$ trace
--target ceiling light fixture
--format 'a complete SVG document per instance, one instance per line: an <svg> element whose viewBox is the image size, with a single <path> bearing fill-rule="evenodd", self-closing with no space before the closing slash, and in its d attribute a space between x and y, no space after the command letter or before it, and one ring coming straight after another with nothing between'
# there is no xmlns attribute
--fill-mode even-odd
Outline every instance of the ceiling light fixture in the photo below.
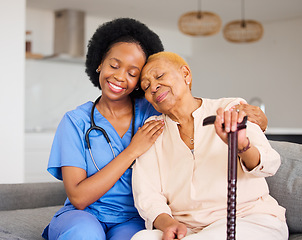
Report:
<svg viewBox="0 0 302 240"><path fill-rule="evenodd" d="M198 11L189 12L184 14L179 18L178 25L180 31L185 34L192 36L208 36L213 35L219 32L221 28L222 24L221 18L216 14L211 12L203 11L201 11L201 0L199 0L198 3Z"/></svg>
<svg viewBox="0 0 302 240"><path fill-rule="evenodd" d="M244 0L242 0L241 8L242 18L243 19L239 20L233 21L225 25L223 32L225 39L231 42L238 43L249 42L253 42L257 41L261 39L263 34L263 29L262 24L258 22L253 20L245 20L244 15Z"/></svg>

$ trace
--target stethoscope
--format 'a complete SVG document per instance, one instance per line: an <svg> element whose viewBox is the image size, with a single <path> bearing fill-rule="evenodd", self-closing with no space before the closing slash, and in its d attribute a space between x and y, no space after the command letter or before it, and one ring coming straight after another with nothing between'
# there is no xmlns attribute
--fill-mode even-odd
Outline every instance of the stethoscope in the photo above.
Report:
<svg viewBox="0 0 302 240"><path fill-rule="evenodd" d="M92 107L90 117L91 124L90 128L86 131L85 138L88 148L90 155L94 165L99 172L100 170L97 165L92 154L91 147L89 139L89 134L92 130L96 130L101 131L109 145L111 149L113 155L113 159L116 157L110 140L107 133L106 132L102 127L96 125L94 121L94 112L96 105L99 101L101 97L100 95L95 101ZM135 115L135 111L134 100L132 101L133 113L132 121L131 138L132 138L134 134ZM133 162L129 168L131 168L134 162Z"/></svg>

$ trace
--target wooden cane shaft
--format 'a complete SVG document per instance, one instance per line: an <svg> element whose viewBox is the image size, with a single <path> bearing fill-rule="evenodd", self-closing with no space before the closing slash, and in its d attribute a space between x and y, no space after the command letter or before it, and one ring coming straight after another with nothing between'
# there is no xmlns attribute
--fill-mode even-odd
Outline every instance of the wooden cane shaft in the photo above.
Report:
<svg viewBox="0 0 302 240"><path fill-rule="evenodd" d="M238 139L238 131L242 129L246 128L247 116L245 116L242 122L237 124L237 132L230 132L228 135L228 184L227 207L227 240L236 240L236 196L237 186L236 188L237 182L237 161ZM203 122L203 126L206 126L215 122L216 116L210 116L205 118ZM222 124L223 129L225 124Z"/></svg>
<svg viewBox="0 0 302 240"><path fill-rule="evenodd" d="M237 159L238 137L238 132L236 131L234 132L230 132L228 135L228 186L227 207L227 240L235 240L236 238L236 195L237 187L236 189L237 181Z"/></svg>

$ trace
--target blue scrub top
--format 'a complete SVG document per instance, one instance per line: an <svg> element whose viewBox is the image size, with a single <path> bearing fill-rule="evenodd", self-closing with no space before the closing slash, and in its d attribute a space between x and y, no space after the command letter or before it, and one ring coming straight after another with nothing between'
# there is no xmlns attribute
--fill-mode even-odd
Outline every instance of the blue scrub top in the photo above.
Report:
<svg viewBox="0 0 302 240"><path fill-rule="evenodd" d="M62 180L61 166L72 166L84 169L87 173L87 177L89 177L97 172L89 153L85 138L85 133L91 127L90 115L93 104L92 102L88 102L66 113L58 126L54 139L48 164L48 171L57 179ZM131 218L139 216L134 204L132 192L132 169L128 169L109 191L98 200L86 208L85 211L89 212L97 217L101 221L107 223L118 223L126 221ZM116 156L124 150L129 145L131 138L132 122L126 134L121 138L111 124L99 112L95 107L94 116L95 124L105 129L111 141L112 146ZM113 159L113 155L109 145L103 135L100 131L92 130L89 135L92 154L99 169L103 168ZM143 125L145 120L151 116L160 114L144 99L135 99L135 128L134 133L136 133L139 127ZM58 211L55 216L67 211L75 209L67 197L63 208Z"/></svg>

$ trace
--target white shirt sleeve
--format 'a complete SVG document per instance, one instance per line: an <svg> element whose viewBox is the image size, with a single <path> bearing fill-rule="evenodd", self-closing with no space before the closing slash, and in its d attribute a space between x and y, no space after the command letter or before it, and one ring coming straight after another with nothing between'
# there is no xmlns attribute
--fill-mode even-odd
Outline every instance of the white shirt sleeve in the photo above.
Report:
<svg viewBox="0 0 302 240"><path fill-rule="evenodd" d="M258 177L266 177L274 175L277 171L280 166L281 162L280 156L277 151L274 150L270 145L266 137L258 125L254 124L255 123L248 122L247 125L247 136L249 137L251 144L253 144L258 150L260 154L260 162L258 166L257 166L253 169L249 171L245 166L241 160L240 161L242 168L244 172L252 174Z"/></svg>
<svg viewBox="0 0 302 240"><path fill-rule="evenodd" d="M145 221L147 229L153 229L153 223L157 216L158 216L162 213L167 213L172 217L171 210L167 204L167 200L162 191L162 187L160 174L158 164L158 160L156 155L156 151L154 145L148 150L148 151L137 159L135 164L133 167L132 183L133 189L133 194L136 208L141 216Z"/></svg>

